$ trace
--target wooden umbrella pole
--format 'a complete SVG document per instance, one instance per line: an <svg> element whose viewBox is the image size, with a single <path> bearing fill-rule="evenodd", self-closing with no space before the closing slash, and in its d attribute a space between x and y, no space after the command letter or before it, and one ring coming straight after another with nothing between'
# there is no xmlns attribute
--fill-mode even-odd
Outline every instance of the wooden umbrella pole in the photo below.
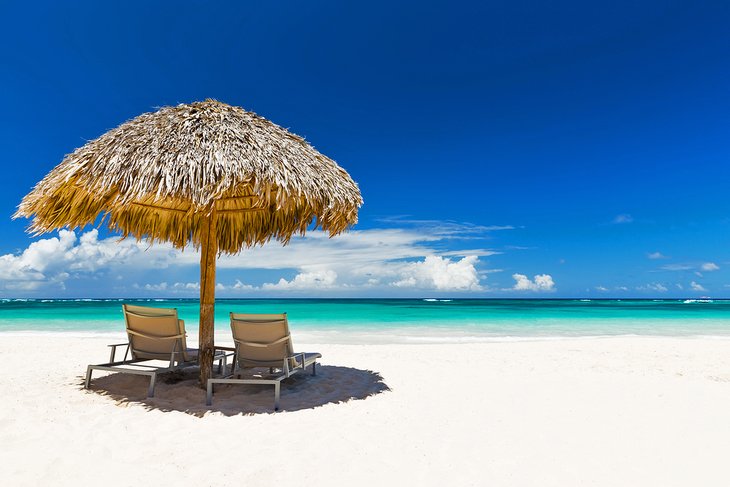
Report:
<svg viewBox="0 0 730 487"><path fill-rule="evenodd" d="M213 208L209 216L201 222L200 299L199 351L200 381L200 387L206 388L208 379L212 376L214 349L214 322L215 278L216 262L218 250L215 207Z"/></svg>

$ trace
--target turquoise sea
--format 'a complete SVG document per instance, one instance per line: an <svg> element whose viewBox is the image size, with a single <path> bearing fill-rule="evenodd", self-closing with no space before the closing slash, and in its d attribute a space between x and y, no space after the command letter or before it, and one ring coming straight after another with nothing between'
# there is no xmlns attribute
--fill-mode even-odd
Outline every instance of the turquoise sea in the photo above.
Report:
<svg viewBox="0 0 730 487"><path fill-rule="evenodd" d="M730 338L730 300L667 299L661 300L508 299L218 299L216 303L216 336L224 340L228 333L228 312L272 313L287 312L293 333L299 341L344 343L458 342L566 337L633 335L668 336L718 336ZM197 301L192 299L79 299L65 300L43 299L34 300L2 299L0 303L0 333L54 333L75 334L80 336L102 334L123 335L122 303L177 308L191 337L196 335L199 309Z"/></svg>

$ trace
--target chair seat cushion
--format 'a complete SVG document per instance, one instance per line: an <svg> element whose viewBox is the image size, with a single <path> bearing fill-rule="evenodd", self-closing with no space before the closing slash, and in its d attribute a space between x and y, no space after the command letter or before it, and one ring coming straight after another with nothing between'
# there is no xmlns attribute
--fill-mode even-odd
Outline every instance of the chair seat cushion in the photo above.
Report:
<svg viewBox="0 0 730 487"><path fill-rule="evenodd" d="M199 353L199 349L186 348L186 356L189 361L197 361ZM221 350L216 350L214 354L214 360L220 359L226 356L226 352Z"/></svg>
<svg viewBox="0 0 730 487"><path fill-rule="evenodd" d="M313 363L318 359L322 357L321 353L311 352L303 352L304 356L304 365L307 366ZM299 364L299 359L301 355L301 353L296 355L296 357L295 361L298 366Z"/></svg>

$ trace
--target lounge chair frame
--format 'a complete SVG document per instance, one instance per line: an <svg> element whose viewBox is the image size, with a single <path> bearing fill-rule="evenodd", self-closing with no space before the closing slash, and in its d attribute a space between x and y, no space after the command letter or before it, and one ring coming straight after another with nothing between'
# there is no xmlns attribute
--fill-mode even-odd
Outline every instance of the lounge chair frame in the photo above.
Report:
<svg viewBox="0 0 730 487"><path fill-rule="evenodd" d="M274 410L278 412L280 405L280 394L282 381L300 372L305 371L307 367L311 365L311 375L316 376L317 359L322 356L318 353L298 353L288 354L281 359L281 367L272 367L271 361L258 361L245 357L246 367L241 367L240 360L243 346L262 348L267 348L287 342L287 349L292 350L291 339L287 323L285 336L268 343L245 341L234 337L235 346L234 351L232 373L222 378L209 378L207 384L206 405L211 406L214 384L237 384L274 385ZM271 376L259 378L242 378L244 368L268 368ZM258 317L263 317L260 322L265 323L267 317L275 316L286 323L286 314L278 315L237 315L230 312L231 322L238 316L244 316L253 321ZM274 369L280 370L275 374Z"/></svg>
<svg viewBox="0 0 730 487"><path fill-rule="evenodd" d="M150 380L146 397L153 397L156 385L157 374L178 370L196 364L198 360L192 360L188 355L189 350L185 349L184 340L185 336L183 320L178 320L181 333L167 336L150 335L130 329L127 314L127 306L123 305L127 330L130 340L126 343L108 344L111 349L109 362L95 365L88 365L83 388L89 389L93 371L97 370L137 375L148 376ZM175 340L169 358L168 366L157 366L144 363L152 361L161 361L162 357L145 358L127 358L131 351L133 357L136 351L131 349L134 336L160 341ZM218 374L225 373L227 365L227 357L233 354L231 347L214 347L214 361L218 361ZM117 348L122 346L126 347L124 356L121 361L115 361ZM170 316L177 320L177 309L147 308L151 311L169 311L173 312Z"/></svg>

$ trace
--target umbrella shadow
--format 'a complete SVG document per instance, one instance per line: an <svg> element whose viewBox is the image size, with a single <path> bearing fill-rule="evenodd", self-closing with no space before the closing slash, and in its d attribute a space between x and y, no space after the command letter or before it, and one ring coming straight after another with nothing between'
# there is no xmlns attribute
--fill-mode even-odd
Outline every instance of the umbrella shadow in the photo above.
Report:
<svg viewBox="0 0 730 487"><path fill-rule="evenodd" d="M200 417L210 412L217 412L227 416L273 413L274 387L265 385L236 385L216 384L212 406L205 406L205 391L198 387L198 367L190 367L182 370L158 375L154 398L146 398L148 378L137 375L114 373L91 380L90 391L110 398L122 406L139 405L148 410L158 410L166 412L176 411ZM316 377L306 373L298 374L281 382L280 411L296 411L331 404L337 404L364 399L390 390L379 373L373 371L341 366L319 365Z"/></svg>

